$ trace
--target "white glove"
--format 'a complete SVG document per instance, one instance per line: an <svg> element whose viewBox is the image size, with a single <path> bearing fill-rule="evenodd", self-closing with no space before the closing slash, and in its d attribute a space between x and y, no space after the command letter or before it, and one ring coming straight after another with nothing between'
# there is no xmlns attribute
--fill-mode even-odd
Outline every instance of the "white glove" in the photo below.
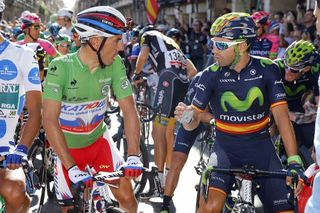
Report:
<svg viewBox="0 0 320 213"><path fill-rule="evenodd" d="M84 183L86 187L91 187L92 185L92 178L89 173L82 171L78 168L79 167L75 165L68 169L68 173L69 179L70 179L72 183L76 184L82 182Z"/></svg>
<svg viewBox="0 0 320 213"><path fill-rule="evenodd" d="M143 166L142 162L140 160L139 156L131 155L132 156L128 156L127 162L123 165L124 173L125 176L128 177L139 177L142 173L144 169Z"/></svg>

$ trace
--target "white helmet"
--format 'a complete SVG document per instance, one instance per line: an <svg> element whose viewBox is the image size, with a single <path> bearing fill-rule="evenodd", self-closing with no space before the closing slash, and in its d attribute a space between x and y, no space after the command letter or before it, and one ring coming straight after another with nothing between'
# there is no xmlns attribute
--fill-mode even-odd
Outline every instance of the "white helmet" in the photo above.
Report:
<svg viewBox="0 0 320 213"><path fill-rule="evenodd" d="M0 12L3 12L5 8L5 3L4 5L3 0L0 0Z"/></svg>
<svg viewBox="0 0 320 213"><path fill-rule="evenodd" d="M20 18L20 20L24 19L25 17L31 13L29 10L26 10L22 12Z"/></svg>
<svg viewBox="0 0 320 213"><path fill-rule="evenodd" d="M58 17L64 17L66 16L71 19L73 15L73 11L71 9L65 8L63 8L59 10L57 14Z"/></svg>
<svg viewBox="0 0 320 213"><path fill-rule="evenodd" d="M82 39L84 40L90 37L95 36L110 37L115 35L119 35L123 34L126 26L126 20L124 16L117 10L111 7L107 6L96 6L98 7L93 7L85 10L77 14L77 22L75 25L75 29Z"/></svg>

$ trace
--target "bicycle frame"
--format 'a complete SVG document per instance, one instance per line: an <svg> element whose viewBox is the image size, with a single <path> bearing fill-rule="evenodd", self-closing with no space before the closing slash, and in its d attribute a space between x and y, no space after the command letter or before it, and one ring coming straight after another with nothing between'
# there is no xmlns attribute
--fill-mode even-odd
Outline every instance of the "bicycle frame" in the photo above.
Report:
<svg viewBox="0 0 320 213"><path fill-rule="evenodd" d="M84 185L80 186L80 191L75 191L75 208L68 210L68 213L84 212L87 213L97 212L107 213L109 209L117 208L117 202L113 201L109 193L109 188L108 188L110 184L105 181L113 180L124 176L123 171L121 170L113 172L100 172L94 175L93 176L91 168L87 165L85 169L93 178L93 186L92 190L89 190L88 197L89 198L85 199L84 194ZM118 209L119 211L122 209Z"/></svg>

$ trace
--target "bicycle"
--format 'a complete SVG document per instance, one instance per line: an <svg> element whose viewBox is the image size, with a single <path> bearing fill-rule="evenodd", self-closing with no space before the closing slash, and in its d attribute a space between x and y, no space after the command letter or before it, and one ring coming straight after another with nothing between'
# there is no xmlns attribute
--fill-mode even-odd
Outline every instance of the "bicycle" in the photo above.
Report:
<svg viewBox="0 0 320 213"><path fill-rule="evenodd" d="M146 106L150 106L151 104L151 92L149 87L147 83L147 79L146 77L142 77L142 82L137 84L135 87L136 88L135 93L135 98L137 105L137 110L140 116L141 117L145 116L149 114L149 111L144 108L146 107L140 107L140 108L138 107L142 105ZM150 127L150 122L141 122L142 126L142 135L149 143Z"/></svg>
<svg viewBox="0 0 320 213"><path fill-rule="evenodd" d="M287 175L287 170L269 171L256 169L252 166L246 165L241 168L235 168L237 169L229 168L221 168L213 166L202 175L202 181L201 190L206 202L208 198L209 181L211 176L213 172L216 172L235 176L236 181L234 186L232 190L236 192L236 195L231 197L232 203L225 204L223 211L223 213L236 213L240 212L253 213L255 212L254 200L254 196L257 191L260 187L255 181L254 183L254 178L259 177L281 177L285 178ZM295 187L298 181L298 177L294 175L293 180L293 186ZM295 198L293 202L295 207L297 206ZM293 199L293 192L288 199ZM227 199L226 203L229 201Z"/></svg>
<svg viewBox="0 0 320 213"><path fill-rule="evenodd" d="M200 176L202 175L203 171L205 171L209 161L209 157L215 140L215 126L213 125L209 125L206 130L202 133L201 133L199 138L198 140L200 143L200 156L199 161L198 161L196 166L194 166L196 173ZM197 212L197 211L199 207L200 191L201 182L201 178L200 178L199 182L195 187L196 192L197 190L196 203L196 207L195 211ZM214 120L210 123L214 124Z"/></svg>
<svg viewBox="0 0 320 213"><path fill-rule="evenodd" d="M46 192L49 199L53 199L55 195L54 184L52 184L54 179L54 153L47 140L46 139L44 129L40 127L39 135L34 141L28 153L28 160L32 163L33 167L33 180L36 189L41 190L38 211L36 212L42 212L43 207L45 199Z"/></svg>
<svg viewBox="0 0 320 213"><path fill-rule="evenodd" d="M106 181L114 180L115 178L119 178L124 176L123 171L121 170L113 172L100 172L94 175L93 175L90 167L86 165L86 171L90 173L93 179L93 186L92 190L89 190L87 200L85 197L84 184L76 185L71 186L72 191L75 201L75 205L73 209L69 209L67 213L79 213L77 212L90 213L98 212L105 213L125 213L125 211L120 208L118 202L112 199L109 193L109 186L110 184Z"/></svg>

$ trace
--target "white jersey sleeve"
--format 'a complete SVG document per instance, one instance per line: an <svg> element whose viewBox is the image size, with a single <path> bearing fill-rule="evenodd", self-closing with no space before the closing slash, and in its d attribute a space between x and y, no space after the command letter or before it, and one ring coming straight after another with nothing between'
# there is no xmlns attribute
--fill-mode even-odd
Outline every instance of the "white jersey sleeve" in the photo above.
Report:
<svg viewBox="0 0 320 213"><path fill-rule="evenodd" d="M20 65L19 69L20 69L23 79L24 86L26 92L31 91L41 91L41 84L39 68L34 51L30 48L24 48L25 50L21 55L20 61L19 65Z"/></svg>
<svg viewBox="0 0 320 213"><path fill-rule="evenodd" d="M38 64L34 54L33 50L25 46L16 45L6 40L0 43L0 146L8 146L10 141L13 141L18 119L25 103L25 93L29 91L41 91L41 85Z"/></svg>

